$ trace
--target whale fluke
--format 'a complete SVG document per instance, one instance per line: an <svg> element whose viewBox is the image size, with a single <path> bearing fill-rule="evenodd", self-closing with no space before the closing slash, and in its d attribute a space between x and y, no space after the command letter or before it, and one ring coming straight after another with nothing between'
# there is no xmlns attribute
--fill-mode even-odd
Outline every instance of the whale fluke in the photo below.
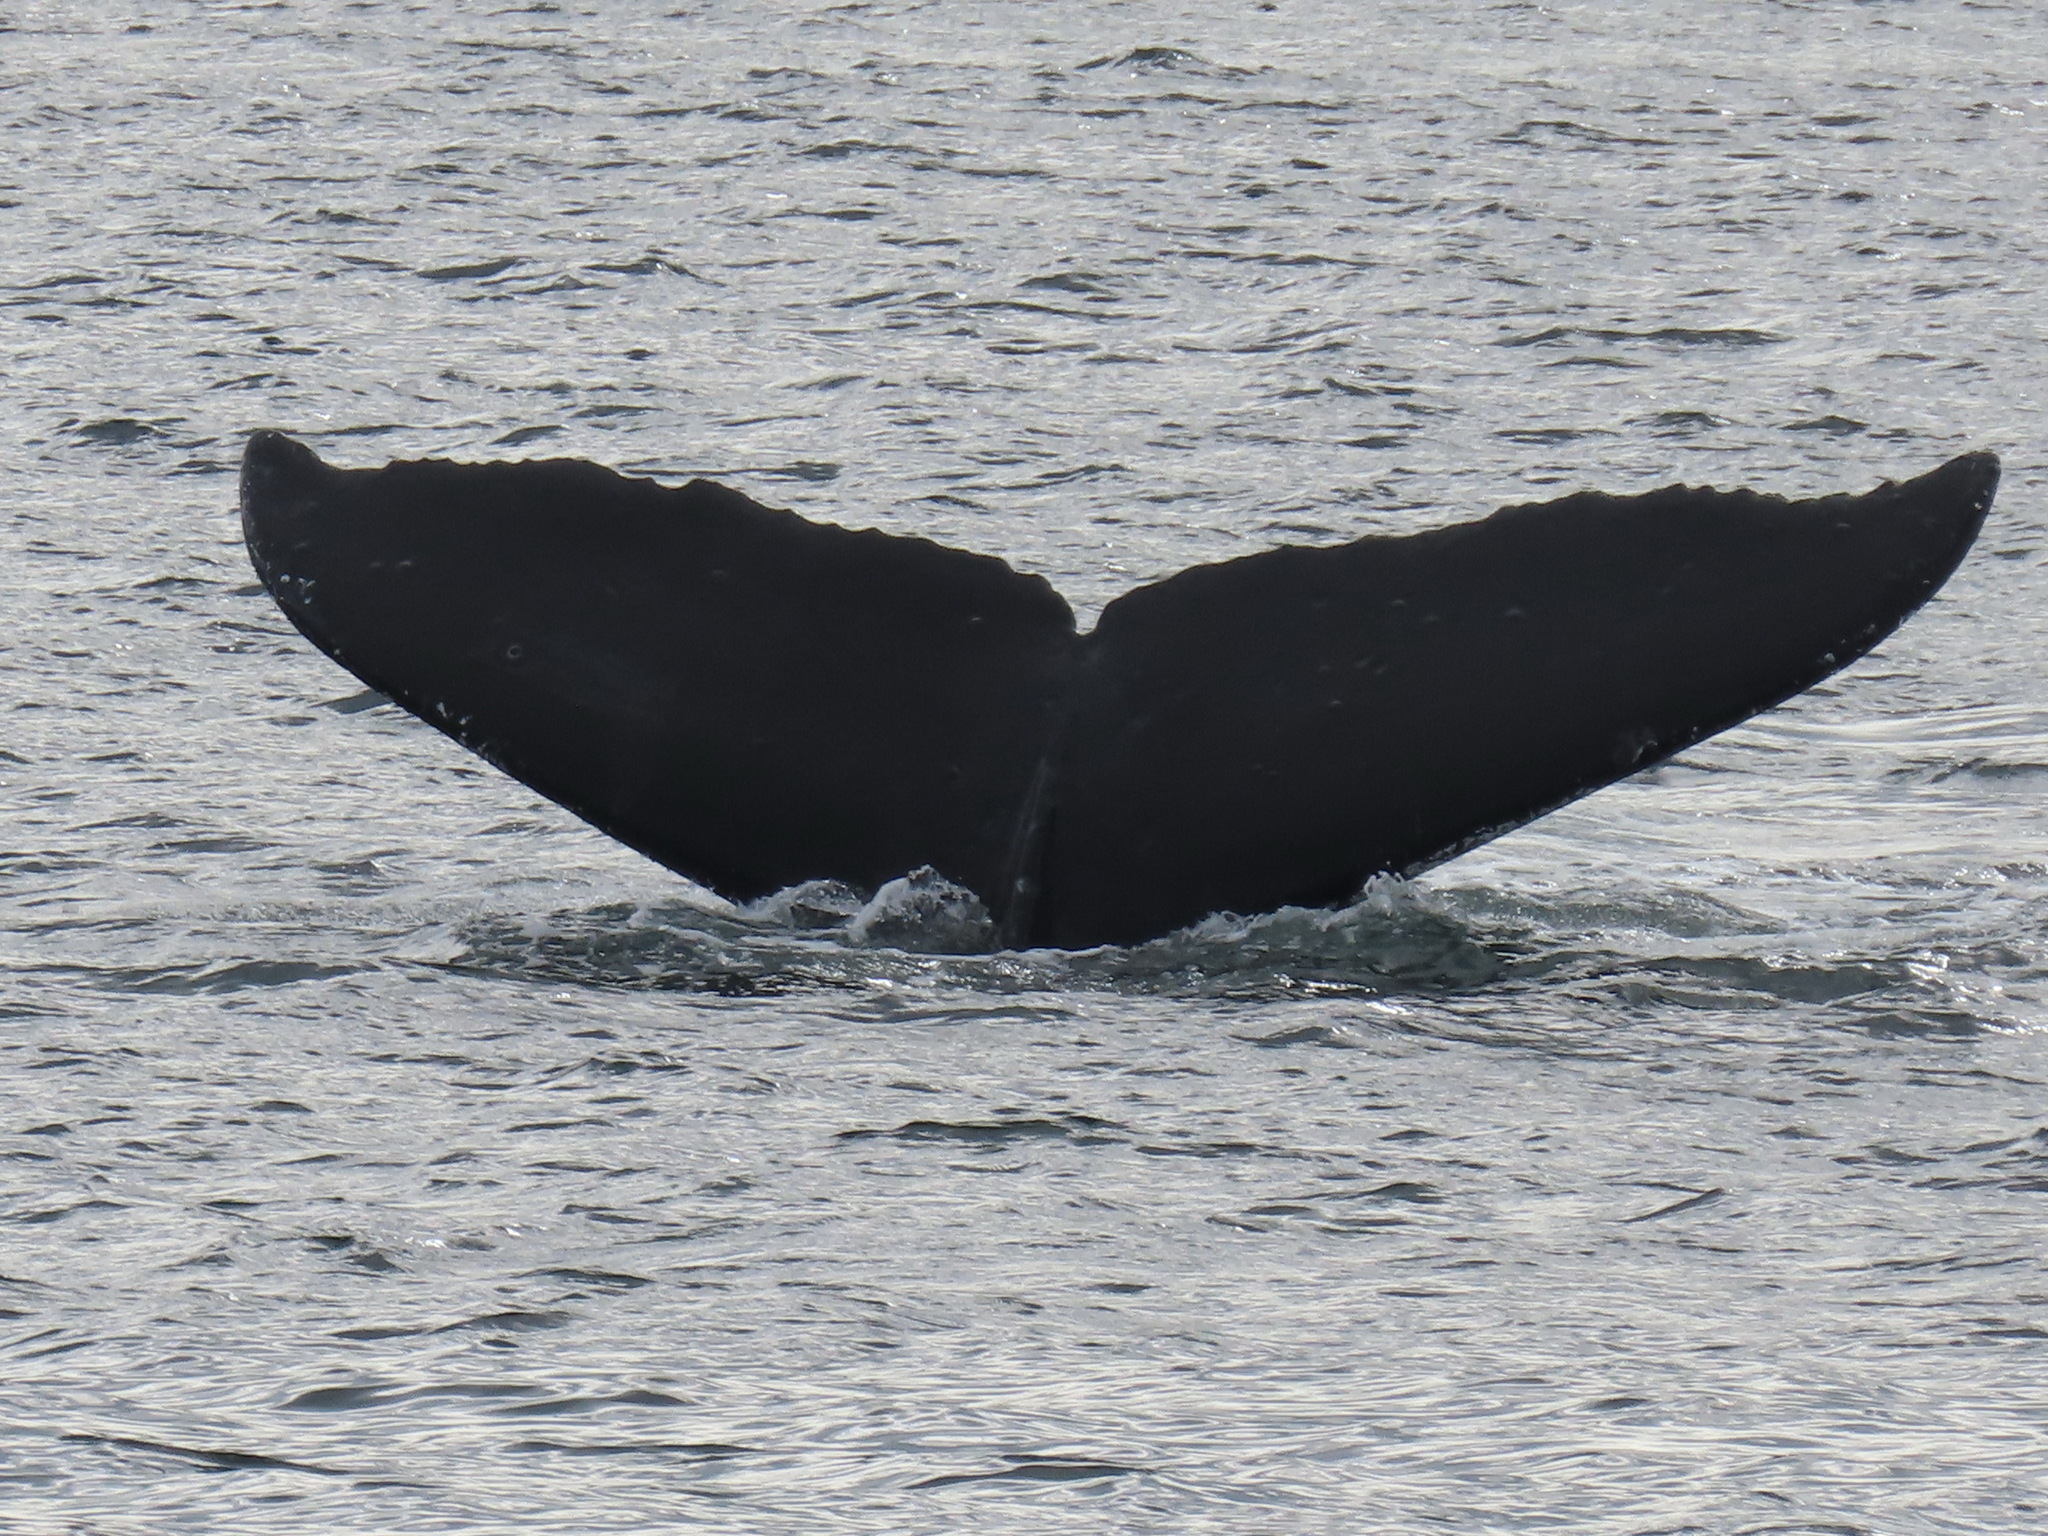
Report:
<svg viewBox="0 0 2048 1536"><path fill-rule="evenodd" d="M575 460L468 465L431 460L341 471L284 435L263 431L248 442L241 479L243 528L257 575L300 632L364 682L606 833L737 901L823 877L870 889L926 865L983 896L1006 943L1074 947L1145 940L1218 912L1345 901L1375 872L1416 873L1702 740L1810 686L1868 651L1941 586L1969 548L1994 498L1997 458L1970 453L1910 482L1813 500L1677 487L1624 498L1588 492L1406 537L1369 536L1335 548L1284 548L1189 570L1118 597L1085 636L1053 587L996 559L913 538L813 523L702 479L672 488Z"/></svg>

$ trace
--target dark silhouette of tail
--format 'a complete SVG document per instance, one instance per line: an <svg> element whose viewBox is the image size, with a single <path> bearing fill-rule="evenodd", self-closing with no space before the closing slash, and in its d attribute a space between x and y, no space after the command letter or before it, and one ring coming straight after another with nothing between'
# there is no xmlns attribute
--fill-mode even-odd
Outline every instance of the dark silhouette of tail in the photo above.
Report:
<svg viewBox="0 0 2048 1536"><path fill-rule="evenodd" d="M364 681L549 798L669 867L742 901L818 876L870 887L925 864L983 895L1007 942L1077 946L1148 939L1214 912L1342 902L1375 872L1424 869L1765 710L1864 654L1933 593L1963 558L1992 502L1998 461L1972 453L1908 483L1810 501L1678 487L1627 498L1586 493L1408 537L1369 537L1332 549L1285 548L1187 571L1118 598L1085 637L1058 592L996 560L915 539L817 524L702 480L674 489L577 461L474 465L424 461L338 471L283 435L260 432L248 444L241 483L245 535L258 576L301 632Z"/></svg>

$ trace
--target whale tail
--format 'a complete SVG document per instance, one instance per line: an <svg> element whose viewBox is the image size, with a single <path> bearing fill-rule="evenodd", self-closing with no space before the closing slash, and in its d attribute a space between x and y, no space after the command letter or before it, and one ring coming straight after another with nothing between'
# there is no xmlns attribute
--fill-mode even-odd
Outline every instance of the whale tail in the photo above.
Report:
<svg viewBox="0 0 2048 1536"><path fill-rule="evenodd" d="M1329 549L1284 548L1187 571L1119 597L1085 636L1052 586L994 559L911 538L817 524L702 480L671 488L576 461L467 465L432 460L340 471L282 434L251 438L241 475L244 531L257 574L296 627L361 680L611 836L739 901L822 876L869 888L926 865L983 895L1006 942L1077 946L1152 938L1212 913L1343 901L1374 873L1425 869L1776 704L1867 652L1941 585L1974 540L1998 484L1996 458L1972 453L1907 483L1810 501L1676 487L1627 498L1586 493L1408 537L1369 537Z"/></svg>

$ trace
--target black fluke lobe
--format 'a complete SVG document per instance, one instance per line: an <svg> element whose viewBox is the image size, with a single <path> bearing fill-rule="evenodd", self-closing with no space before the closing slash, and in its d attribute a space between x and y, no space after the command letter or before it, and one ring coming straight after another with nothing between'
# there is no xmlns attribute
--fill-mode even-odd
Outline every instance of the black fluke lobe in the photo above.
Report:
<svg viewBox="0 0 2048 1536"><path fill-rule="evenodd" d="M433 460L341 471L280 433L251 438L241 474L244 531L257 574L298 629L361 680L603 831L730 898L747 901L815 877L871 888L926 864L984 897L1006 943L1080 947L1153 938L1210 914L1345 901L1374 873L1421 871L1772 706L1864 654L1934 592L1964 556L1992 502L1998 460L1972 453L1908 483L1810 501L1676 486L1631 498L1585 493L1407 537L1370 536L1333 549L1284 548L1186 571L1118 598L1085 637L1053 587L994 559L912 538L814 523L702 479L674 488L572 460L469 465Z"/></svg>

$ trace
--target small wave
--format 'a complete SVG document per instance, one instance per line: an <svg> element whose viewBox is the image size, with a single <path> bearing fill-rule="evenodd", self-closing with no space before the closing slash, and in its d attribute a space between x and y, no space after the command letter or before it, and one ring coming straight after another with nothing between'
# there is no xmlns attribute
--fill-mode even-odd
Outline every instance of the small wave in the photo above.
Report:
<svg viewBox="0 0 2048 1536"><path fill-rule="evenodd" d="M1620 134L1597 126L1564 119L1527 120L1514 129L1497 137L1497 143L1538 145L1560 139L1588 148L1613 146L1636 147L1670 147L1671 140L1652 137Z"/></svg>
<svg viewBox="0 0 2048 1536"><path fill-rule="evenodd" d="M1177 48L1160 46L1140 46L1120 55L1103 55L1076 66L1079 71L1092 71L1110 68L1153 70L1167 70L1206 73L1212 68L1196 54Z"/></svg>
<svg viewBox="0 0 2048 1536"><path fill-rule="evenodd" d="M861 948L889 947L924 953L965 954L986 951L995 938L994 925L986 908L974 893L941 877L928 865L884 885L846 925L847 941Z"/></svg>
<svg viewBox="0 0 2048 1536"><path fill-rule="evenodd" d="M1008 1465L995 1470L937 1475L909 1484L913 1490L927 1490L989 1482L1078 1483L1146 1473L1146 1468L1122 1463L1070 1457L1005 1454L1001 1459Z"/></svg>
<svg viewBox="0 0 2048 1536"><path fill-rule="evenodd" d="M1614 435L1611 429L1601 427L1583 428L1552 427L1505 429L1496 431L1494 436L1526 446L1558 446L1584 438Z"/></svg>
<svg viewBox="0 0 2048 1536"><path fill-rule="evenodd" d="M492 446L518 446L560 434L565 430L560 424L542 424L519 427L507 432L492 440Z"/></svg>
<svg viewBox="0 0 2048 1536"><path fill-rule="evenodd" d="M1886 778L1898 782L1934 785L1961 777L1994 784L2012 781L2037 781L2048 774L2048 762L2023 760L2003 761L1988 757L1979 756L1963 760L1946 760L1931 762L1914 762L1887 772Z"/></svg>
<svg viewBox="0 0 2048 1536"><path fill-rule="evenodd" d="M922 1142L952 1143L984 1150L1005 1148L1019 1141L1066 1140L1082 1147L1122 1139L1113 1134L1127 1128L1080 1113L1049 1118L1018 1118L983 1122L911 1121L891 1129L860 1128L837 1133L838 1141L886 1140L909 1143Z"/></svg>
<svg viewBox="0 0 2048 1536"><path fill-rule="evenodd" d="M1789 712L1773 713L1744 724L1744 732L1844 744L1886 747L1902 752L1929 749L1993 753L2022 749L2048 752L2048 711L2029 705L1980 704L1952 707L1926 713L1832 720Z"/></svg>
<svg viewBox="0 0 2048 1536"><path fill-rule="evenodd" d="M479 262L418 269L417 276L431 281L446 282L489 279L500 275L521 264L524 258L515 256L483 260Z"/></svg>
<svg viewBox="0 0 2048 1536"><path fill-rule="evenodd" d="M1488 885L1432 890L1432 904L1477 928L1489 931L1495 939L1536 940L1541 936L1576 937L1617 932L1684 940L1781 935L1787 926L1780 920L1700 891L1667 888L1611 889L1583 894L1500 890Z"/></svg>
<svg viewBox="0 0 2048 1536"><path fill-rule="evenodd" d="M536 919L494 916L474 920L459 931L450 968L549 982L755 995L805 988L868 989L878 985L938 984L1000 994L1069 990L1244 998L1355 994L1481 985L1500 974L1500 963L1458 917L1440 910L1401 880L1380 876L1349 906L1336 909L1287 908L1250 917L1224 913L1147 944L1080 951L991 951L996 932L984 905L970 892L926 868L887 883L870 898L839 882L808 881L740 909L678 903L655 906L615 904Z"/></svg>
<svg viewBox="0 0 2048 1536"><path fill-rule="evenodd" d="M129 447L168 438L167 422L152 422L123 417L111 418L78 426L73 429L74 436L86 443L103 447Z"/></svg>
<svg viewBox="0 0 2048 1536"><path fill-rule="evenodd" d="M1494 345L1509 348L1563 344L1584 340L1612 343L1639 341L1681 346L1748 347L1772 345L1784 342L1788 338L1766 330L1730 327L1720 328L1664 327L1643 331L1604 327L1553 326L1533 333L1503 338Z"/></svg>
<svg viewBox="0 0 2048 1536"><path fill-rule="evenodd" d="M1801 420L1786 425L1783 430L1790 432L1817 432L1836 437L1856 435L1868 430L1869 424L1855 419L1832 414L1819 417Z"/></svg>
<svg viewBox="0 0 2048 1536"><path fill-rule="evenodd" d="M356 1471L285 1459L258 1452L191 1447L131 1436L116 1436L78 1432L61 1435L63 1442L132 1452L185 1464L209 1472L257 1471L261 1472L284 1471L327 1477L357 1477L364 1474Z"/></svg>
<svg viewBox="0 0 2048 1536"><path fill-rule="evenodd" d="M306 960L245 959L158 967L50 968L74 974L83 984L105 991L145 994L190 995L219 995L285 986L311 980L325 980L357 974L375 966L358 964L335 964Z"/></svg>
<svg viewBox="0 0 2048 1536"><path fill-rule="evenodd" d="M1880 1037L1965 1038L1984 1029L2037 1027L2044 1014L2037 955L1872 949L1848 932L1804 936L1798 925L1700 891L1654 887L1563 893L1477 887L1424 888L1383 876L1342 909L1287 908L1251 916L1222 913L1148 943L1085 950L997 950L989 914L973 894L925 869L866 895L838 882L805 882L745 907L680 902L650 906L615 904L538 919L488 915L457 928L445 949L416 963L550 984L700 992L741 997L812 991L857 993L902 1019L1007 1019L1005 1007L952 1008L947 993L970 993L985 1000L1066 993L1269 1002L1350 998L1394 1000L1422 994L1448 998L1500 984L1546 997L1539 1036L1572 1035L1576 1013L1678 1008L1695 1020L1710 1012L1745 1034L1788 1008L1802 1017L1819 1007L1842 1026ZM1382 1030L1418 1027L1407 1017L1315 1022L1310 1031L1250 1032L1256 1045L1353 1047ZM240 978L206 977L215 988Z"/></svg>
<svg viewBox="0 0 2048 1536"><path fill-rule="evenodd" d="M579 1457L642 1456L679 1457L696 1461L720 1461L760 1453L750 1447L714 1442L680 1442L658 1441L571 1443L555 1440L528 1439L512 1443L505 1448L510 1452L527 1454L540 1453Z"/></svg>

